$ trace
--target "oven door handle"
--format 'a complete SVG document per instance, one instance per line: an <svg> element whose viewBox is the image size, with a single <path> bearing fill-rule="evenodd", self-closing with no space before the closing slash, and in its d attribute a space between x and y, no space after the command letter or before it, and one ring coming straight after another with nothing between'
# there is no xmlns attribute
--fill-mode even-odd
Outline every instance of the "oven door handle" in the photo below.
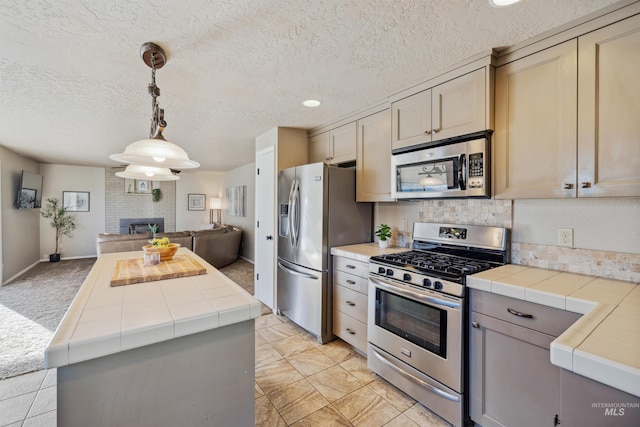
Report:
<svg viewBox="0 0 640 427"><path fill-rule="evenodd" d="M454 402L460 402L460 398L447 392L440 389L401 369L390 362L380 354L369 346L369 348L373 350L372 353L378 360L387 366L411 381L412 381L436 394L441 397Z"/></svg>
<svg viewBox="0 0 640 427"><path fill-rule="evenodd" d="M453 308L460 308L461 304L459 303L421 294L401 287L397 285L392 285L370 276L369 279L374 285L391 293L395 293L414 300L425 303Z"/></svg>

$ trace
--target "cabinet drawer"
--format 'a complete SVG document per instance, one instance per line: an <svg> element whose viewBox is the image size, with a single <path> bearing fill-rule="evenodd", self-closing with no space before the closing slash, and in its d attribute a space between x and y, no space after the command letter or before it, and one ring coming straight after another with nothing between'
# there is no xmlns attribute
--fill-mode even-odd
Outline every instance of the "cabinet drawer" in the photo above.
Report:
<svg viewBox="0 0 640 427"><path fill-rule="evenodd" d="M363 323L358 321L343 313L334 310L333 316L333 332L334 334L353 346L361 352L366 354L367 338L367 326Z"/></svg>
<svg viewBox="0 0 640 427"><path fill-rule="evenodd" d="M582 316L579 314L555 308L548 307L538 304L473 289L471 289L471 310L479 313L499 319L556 337L560 335ZM530 316L532 317L523 317L522 315Z"/></svg>
<svg viewBox="0 0 640 427"><path fill-rule="evenodd" d="M338 256L334 258L334 269L338 270L352 274L362 277L368 277L368 263L348 258Z"/></svg>
<svg viewBox="0 0 640 427"><path fill-rule="evenodd" d="M334 286L334 309L346 314L355 319L366 324L367 322L367 296L353 290L340 286Z"/></svg>
<svg viewBox="0 0 640 427"><path fill-rule="evenodd" d="M368 277L360 277L352 274L346 273L342 271L334 270L333 281L334 285L344 286L346 288L354 290L362 294L367 295L368 293Z"/></svg>

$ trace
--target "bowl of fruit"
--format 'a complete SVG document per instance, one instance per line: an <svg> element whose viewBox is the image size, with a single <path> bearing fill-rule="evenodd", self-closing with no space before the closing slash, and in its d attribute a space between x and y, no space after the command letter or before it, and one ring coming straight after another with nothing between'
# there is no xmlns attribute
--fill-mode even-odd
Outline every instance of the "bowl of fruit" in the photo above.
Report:
<svg viewBox="0 0 640 427"><path fill-rule="evenodd" d="M167 261L172 259L176 253L180 246L180 244L170 243L169 238L165 237L161 237L150 240L150 244L143 246L144 252L148 254L156 252L160 254L160 261Z"/></svg>

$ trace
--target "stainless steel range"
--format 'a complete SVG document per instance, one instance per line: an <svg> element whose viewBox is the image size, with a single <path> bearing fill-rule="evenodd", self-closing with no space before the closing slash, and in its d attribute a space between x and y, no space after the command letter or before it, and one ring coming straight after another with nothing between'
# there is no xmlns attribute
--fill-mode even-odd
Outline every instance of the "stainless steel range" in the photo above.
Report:
<svg viewBox="0 0 640 427"><path fill-rule="evenodd" d="M414 223L412 251L372 257L369 264L368 357L369 368L454 425L461 426L468 423L468 405L464 398L466 386L466 339L467 309L465 301L465 277L469 275L508 263L509 249L508 228L428 223Z"/></svg>

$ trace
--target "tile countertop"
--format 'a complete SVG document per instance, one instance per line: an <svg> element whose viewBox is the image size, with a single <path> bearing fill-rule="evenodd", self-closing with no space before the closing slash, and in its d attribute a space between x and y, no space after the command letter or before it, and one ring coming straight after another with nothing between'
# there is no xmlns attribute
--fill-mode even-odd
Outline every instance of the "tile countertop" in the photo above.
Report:
<svg viewBox="0 0 640 427"><path fill-rule="evenodd" d="M584 314L578 321L551 343L550 356L552 364L640 397L640 287L636 283L510 264L466 277L468 287L577 313Z"/></svg>
<svg viewBox="0 0 640 427"><path fill-rule="evenodd" d="M331 248L331 255L340 256L357 260L364 262L368 262L370 257L386 254L401 252L405 252L411 250L410 248L400 247L390 247L383 249L379 247L377 243L364 243L362 244L357 244L344 246L334 247Z"/></svg>
<svg viewBox="0 0 640 427"><path fill-rule="evenodd" d="M231 280L194 253L185 248L180 248L177 254L190 255L206 268L208 274L112 287L110 282L117 260L142 257L142 251L103 254L97 260L60 323L45 351L45 367L50 368L63 366L112 354L256 318L261 314L260 302Z"/></svg>

